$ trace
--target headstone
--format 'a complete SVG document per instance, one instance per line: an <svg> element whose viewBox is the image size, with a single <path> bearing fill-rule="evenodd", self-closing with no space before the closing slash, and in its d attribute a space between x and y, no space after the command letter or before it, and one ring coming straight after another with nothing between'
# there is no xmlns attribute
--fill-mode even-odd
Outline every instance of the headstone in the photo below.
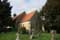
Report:
<svg viewBox="0 0 60 40"><path fill-rule="evenodd" d="M55 30L51 30L51 40L55 40L56 31Z"/></svg>
<svg viewBox="0 0 60 40"><path fill-rule="evenodd" d="M19 33L16 33L16 40L19 40Z"/></svg>
<svg viewBox="0 0 60 40"><path fill-rule="evenodd" d="M30 30L30 40L32 40L34 35L34 29Z"/></svg>

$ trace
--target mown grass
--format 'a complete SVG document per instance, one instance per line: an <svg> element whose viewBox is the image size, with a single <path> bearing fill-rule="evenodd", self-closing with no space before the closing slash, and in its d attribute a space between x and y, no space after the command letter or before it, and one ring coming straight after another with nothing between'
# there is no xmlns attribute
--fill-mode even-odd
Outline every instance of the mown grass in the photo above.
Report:
<svg viewBox="0 0 60 40"><path fill-rule="evenodd" d="M42 33L40 37L40 40L50 40L51 39L51 35L48 33Z"/></svg>
<svg viewBox="0 0 60 40"><path fill-rule="evenodd" d="M16 32L11 32L7 33L1 33L0 36L0 40L16 40ZM41 35L40 36L36 36L36 37L32 39L34 40L50 40L51 39L51 35L48 33L41 33ZM25 34L20 34L20 40L29 40L29 35ZM56 34L55 38L56 40L60 40L60 34Z"/></svg>
<svg viewBox="0 0 60 40"><path fill-rule="evenodd" d="M15 32L11 32L7 33L1 33L0 36L0 40L17 40L15 39L16 37L16 36Z"/></svg>
<svg viewBox="0 0 60 40"><path fill-rule="evenodd" d="M56 34L55 37L56 40L60 40L60 34Z"/></svg>
<svg viewBox="0 0 60 40"><path fill-rule="evenodd" d="M49 33L41 33L41 35L40 36L36 36L35 34L35 37L31 40L50 40L51 37ZM20 34L20 40L29 40L29 35L25 34Z"/></svg>

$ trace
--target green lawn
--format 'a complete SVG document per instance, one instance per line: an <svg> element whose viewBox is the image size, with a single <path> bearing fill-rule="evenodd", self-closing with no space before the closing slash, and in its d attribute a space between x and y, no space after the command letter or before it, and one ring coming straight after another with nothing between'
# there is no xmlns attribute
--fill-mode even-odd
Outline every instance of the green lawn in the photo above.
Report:
<svg viewBox="0 0 60 40"><path fill-rule="evenodd" d="M51 35L48 33L42 33L40 37L40 40L50 40L51 39Z"/></svg>
<svg viewBox="0 0 60 40"><path fill-rule="evenodd" d="M56 37L55 35L56 40L60 40L60 34L56 34Z"/></svg>
<svg viewBox="0 0 60 40"><path fill-rule="evenodd" d="M0 34L0 40L16 40L16 33L14 32L10 32L8 33L4 33ZM39 38L38 36L33 39L34 40L50 40L51 37L49 33L42 33ZM29 40L29 35L25 34L20 34L20 40ZM60 40L60 34L56 34L55 38L57 39L55 40Z"/></svg>
<svg viewBox="0 0 60 40"><path fill-rule="evenodd" d="M4 33L0 34L0 40L15 40L16 36L15 32L10 32L8 33Z"/></svg>

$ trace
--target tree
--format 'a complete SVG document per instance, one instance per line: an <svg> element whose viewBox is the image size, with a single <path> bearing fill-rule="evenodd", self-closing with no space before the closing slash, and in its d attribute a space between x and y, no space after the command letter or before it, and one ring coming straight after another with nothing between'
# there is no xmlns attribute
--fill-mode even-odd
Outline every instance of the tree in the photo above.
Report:
<svg viewBox="0 0 60 40"><path fill-rule="evenodd" d="M10 2L9 4L8 0L4 0L2 1L0 0L0 27L2 28L8 26L10 26L12 22L11 14L11 10L12 6L10 6Z"/></svg>
<svg viewBox="0 0 60 40"><path fill-rule="evenodd" d="M13 15L15 18L16 14L16 13L14 13Z"/></svg>
<svg viewBox="0 0 60 40"><path fill-rule="evenodd" d="M60 22L60 20L59 22L60 18L60 0L47 0L47 2L45 6L43 7L42 14L44 14L44 15L46 19L46 25L45 23L46 29L52 30L51 29L58 31L59 33L60 31L59 32L60 24L59 26Z"/></svg>

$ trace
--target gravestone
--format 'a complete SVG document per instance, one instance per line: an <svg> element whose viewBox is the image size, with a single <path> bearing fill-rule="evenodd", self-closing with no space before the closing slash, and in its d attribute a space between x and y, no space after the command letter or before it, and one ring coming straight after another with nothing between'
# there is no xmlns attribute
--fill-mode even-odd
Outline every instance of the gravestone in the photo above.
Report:
<svg viewBox="0 0 60 40"><path fill-rule="evenodd" d="M55 40L56 30L51 30L51 40Z"/></svg>
<svg viewBox="0 0 60 40"><path fill-rule="evenodd" d="M19 33L16 33L16 40L19 40Z"/></svg>

